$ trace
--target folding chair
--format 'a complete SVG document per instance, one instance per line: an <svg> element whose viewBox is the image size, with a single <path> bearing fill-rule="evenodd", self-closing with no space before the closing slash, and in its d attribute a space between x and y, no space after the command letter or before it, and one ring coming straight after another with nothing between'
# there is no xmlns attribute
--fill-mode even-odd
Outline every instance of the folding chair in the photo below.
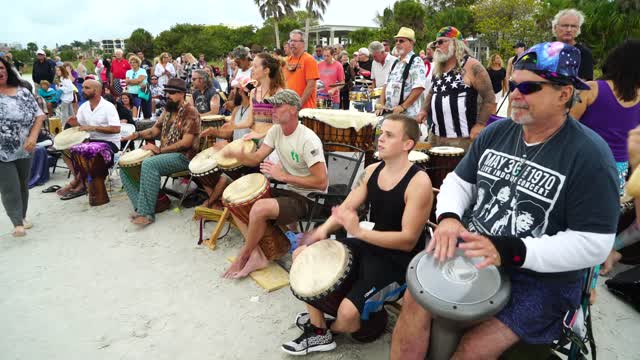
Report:
<svg viewBox="0 0 640 360"><path fill-rule="evenodd" d="M122 150L114 154L113 162L114 164L109 170L109 186L110 184L109 190L111 193L112 189L112 180L111 178L114 172L119 169L118 163L121 156L127 151L128 147L132 140L128 140ZM135 125L131 124L120 124L120 137L122 138L127 137L133 134L136 130Z"/></svg>

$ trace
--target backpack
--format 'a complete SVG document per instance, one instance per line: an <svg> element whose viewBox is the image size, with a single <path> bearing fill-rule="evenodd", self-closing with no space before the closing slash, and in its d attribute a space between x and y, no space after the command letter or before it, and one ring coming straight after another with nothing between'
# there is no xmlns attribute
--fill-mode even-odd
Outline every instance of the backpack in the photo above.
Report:
<svg viewBox="0 0 640 360"><path fill-rule="evenodd" d="M410 68L414 60L414 59L418 57L418 55L414 53L411 57L408 63L405 67L403 71L402 77L401 90L399 102L399 104L401 104L405 101L404 94L404 87L410 71ZM390 73L392 72L396 65L396 64L401 60L397 59L392 66Z"/></svg>
<svg viewBox="0 0 640 360"><path fill-rule="evenodd" d="M620 273L605 282L606 285L610 291L622 297L631 303L636 309L640 311L640 265L628 270Z"/></svg>

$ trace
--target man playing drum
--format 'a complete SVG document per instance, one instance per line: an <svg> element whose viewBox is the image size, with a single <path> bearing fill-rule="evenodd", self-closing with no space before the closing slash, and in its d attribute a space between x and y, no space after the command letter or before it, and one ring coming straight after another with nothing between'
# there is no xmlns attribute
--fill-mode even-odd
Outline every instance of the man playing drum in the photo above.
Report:
<svg viewBox="0 0 640 360"><path fill-rule="evenodd" d="M77 117L73 116L68 119L68 124L72 126L79 126L79 130L84 131L88 131L90 135L89 141L107 143L112 153L119 152L120 136L120 120L115 106L102 98L101 94L102 90L102 86L97 80L88 80L83 83L83 93L84 99L88 100L78 109ZM63 159L67 166L74 174L74 179L67 185L56 192L63 200L68 200L86 194L85 185L78 177L70 159L64 155Z"/></svg>
<svg viewBox="0 0 640 360"><path fill-rule="evenodd" d="M175 78L170 80L164 87L167 99L164 112L153 127L144 131L135 133L122 140L149 139L154 139L160 136L160 148L153 143L148 143L142 148L153 152L155 155L142 161L141 175L139 184L128 177L125 172L120 172L123 185L135 210L131 217L132 223L142 226L150 225L155 220L155 207L160 186L161 176L166 176L173 173L187 170L191 158L198 152L200 127L200 118L196 108L185 100L186 84L184 80Z"/></svg>
<svg viewBox="0 0 640 360"><path fill-rule="evenodd" d="M592 131L567 115L574 102L576 89L589 88L577 76L580 60L579 50L569 45L555 42L539 44L527 50L515 64L510 83L512 105L511 120L497 122L487 127L471 145L470 150L454 171L446 177L438 195L437 210L438 225L427 250L441 262L453 256L460 238L464 241L459 246L467 257L484 257L478 268L499 265L511 281L511 297L505 307L493 317L471 328L463 337L453 359L495 359L518 341L533 344L549 344L562 334L562 319L569 310L575 310L579 305L586 269L604 262L611 247L615 234L619 209L616 168L611 152L604 141ZM423 359L428 348L432 316L407 292L404 297L402 310L392 337L391 359ZM471 209L471 218L466 227L460 220L467 209Z"/></svg>
<svg viewBox="0 0 640 360"><path fill-rule="evenodd" d="M288 190L276 189L272 191L273 198L258 200L250 210L248 227L245 236L245 244L236 259L223 275L227 278L243 278L253 271L268 266L268 261L258 244L263 236L268 220L280 225L292 224L306 216L311 201L305 196L312 191L326 191L328 184L327 170L321 141L315 133L298 122L298 112L301 107L300 97L293 90L284 90L264 100L274 105L273 118L274 125L269 129L261 147L254 153L233 152L226 147L229 157L235 157L242 165L255 167L259 165L262 173L288 185ZM274 163L265 159L275 150L280 158L280 163Z"/></svg>
<svg viewBox="0 0 640 360"><path fill-rule="evenodd" d="M357 266L354 285L340 304L335 321L329 327L322 312L307 304L308 313L299 314L295 323L305 331L300 337L281 346L284 352L298 355L316 351L327 351L335 348L332 332L353 333L360 329L362 319L367 319L370 312L380 311L384 301L391 301L399 297L404 289L406 269L413 256L425 247L425 224L431 210L432 200L431 184L427 174L409 161L408 155L419 139L420 131L414 119L404 115L395 114L387 117L382 125L382 133L378 141L378 149L381 162L368 166L360 182L339 207L333 209L331 217L305 240L307 244L326 239L330 233L342 227L354 238L341 240L353 250ZM360 226L356 209L365 203L369 203L371 214L370 220L375 223L372 231ZM304 245L295 251L294 257L305 249Z"/></svg>

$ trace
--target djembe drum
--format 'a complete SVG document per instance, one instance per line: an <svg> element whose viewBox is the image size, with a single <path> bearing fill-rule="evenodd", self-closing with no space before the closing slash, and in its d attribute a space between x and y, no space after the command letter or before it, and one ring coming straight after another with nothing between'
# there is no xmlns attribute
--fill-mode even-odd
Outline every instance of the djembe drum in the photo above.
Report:
<svg viewBox="0 0 640 360"><path fill-rule="evenodd" d="M338 241L329 239L316 242L305 249L294 259L290 271L290 284L293 295L302 301L325 313L335 317L341 302L351 289L355 280L355 260L351 251L347 245ZM371 313L369 319L361 321L361 329L351 334L354 339L363 342L375 341L384 331L389 317L384 308L380 311Z"/></svg>
<svg viewBox="0 0 640 360"><path fill-rule="evenodd" d="M374 114L343 110L319 109L302 109L299 113L299 118L304 125L314 131L322 141L324 143L330 142L350 145L361 149L367 151L373 152L373 147L375 131L375 127L378 122L378 117ZM348 151L347 148L326 146L324 150L331 151Z"/></svg>
<svg viewBox="0 0 640 360"><path fill-rule="evenodd" d="M89 202L90 206L97 206L105 204L110 201L105 184L105 180L108 175L108 170L113 164L113 156L109 144L101 142L89 142L75 145L70 148L72 162L78 176L82 181L86 181L88 190Z"/></svg>
<svg viewBox="0 0 640 360"><path fill-rule="evenodd" d="M220 173L215 156L215 154L219 151L213 147L204 150L197 154L189 163L189 170L194 180L205 186L212 188L216 185L220 177Z"/></svg>
<svg viewBox="0 0 640 360"><path fill-rule="evenodd" d="M72 127L62 131L54 137L54 143L53 147L57 150L62 151L63 155L69 159L71 159L71 155L70 148L75 145L81 144L90 137L89 132L79 130L79 127Z"/></svg>
<svg viewBox="0 0 640 360"><path fill-rule="evenodd" d="M208 128L213 128L220 129L225 123L226 116L222 115L206 115L201 117L201 131L202 131ZM216 141L217 136L208 136L200 139L200 149L205 149L211 147Z"/></svg>
<svg viewBox="0 0 640 360"><path fill-rule="evenodd" d="M118 162L119 167L121 172L125 173L131 180L137 184L141 183L140 182L141 170L142 162L147 158L153 156L153 151L141 149L137 149L132 151L124 153L120 158Z"/></svg>
<svg viewBox="0 0 640 360"><path fill-rule="evenodd" d="M479 271L475 266L483 261L483 258L468 258L463 255L464 251L457 249L453 258L441 262L432 255L422 251L412 259L407 271L407 285L413 299L433 315L430 339L429 352L427 358L435 360L450 359L466 329L495 315L509 302L511 287L509 278L492 265Z"/></svg>
<svg viewBox="0 0 640 360"><path fill-rule="evenodd" d="M434 188L440 188L444 179L448 173L452 172L464 156L465 151L462 148L445 146L440 146L434 147L426 151L430 158L429 166L427 171L429 175Z"/></svg>
<svg viewBox="0 0 640 360"><path fill-rule="evenodd" d="M228 156L225 149L236 151L241 149L242 152L246 153L255 152L257 147L255 141L239 139L233 141L225 146L222 150L215 153L214 158L220 170L232 179L236 180L245 175L251 173L258 171L258 169L254 167L248 167L243 165L235 158Z"/></svg>
<svg viewBox="0 0 640 360"><path fill-rule="evenodd" d="M271 198L270 184L267 178L263 175L259 173L255 173L244 176L233 182L225 189L222 195L222 202L236 218L246 224L249 224L249 214L254 203L261 199L267 198ZM279 227L272 223L268 223L263 236L259 243L259 245L267 259L272 260L279 258L287 253L290 248L290 242Z"/></svg>

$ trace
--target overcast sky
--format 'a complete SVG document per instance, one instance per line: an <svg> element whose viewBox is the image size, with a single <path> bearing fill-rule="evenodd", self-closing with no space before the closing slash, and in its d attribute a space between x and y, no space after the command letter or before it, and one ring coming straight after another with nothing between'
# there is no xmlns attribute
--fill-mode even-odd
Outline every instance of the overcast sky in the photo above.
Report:
<svg viewBox="0 0 640 360"><path fill-rule="evenodd" d="M25 47L27 42L35 41L39 46L46 45L51 48L57 44L67 44L75 40L84 41L90 38L95 41L106 39L128 37L134 29L142 27L155 36L177 23L248 25L262 26L263 21L253 0L189 0L185 1L167 0L141 0L137 1L125 0L95 1L58 0L53 2L46 1L31 3L28 10L26 6L8 16L3 16L3 24L0 28L0 42L5 43L19 42ZM324 17L323 24L344 25L375 26L373 19L377 13L395 2L391 0L369 0L365 2L346 0L331 0Z"/></svg>

